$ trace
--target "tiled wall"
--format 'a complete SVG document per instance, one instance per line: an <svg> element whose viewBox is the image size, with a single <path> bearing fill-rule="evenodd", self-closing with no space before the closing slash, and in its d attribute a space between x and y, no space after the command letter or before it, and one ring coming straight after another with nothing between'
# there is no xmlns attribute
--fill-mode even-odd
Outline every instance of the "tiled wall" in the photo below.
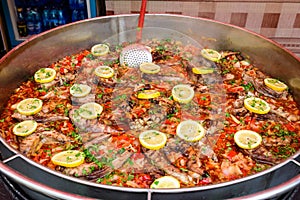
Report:
<svg viewBox="0 0 300 200"><path fill-rule="evenodd" d="M148 0L147 9L147 13L161 13L180 14L197 17L202 17L232 24L254 31L275 41L293 52L300 57L300 0L180 0L166 0L162 1L158 0ZM141 0L106 0L106 5L107 15L134 13L138 13L140 8Z"/></svg>

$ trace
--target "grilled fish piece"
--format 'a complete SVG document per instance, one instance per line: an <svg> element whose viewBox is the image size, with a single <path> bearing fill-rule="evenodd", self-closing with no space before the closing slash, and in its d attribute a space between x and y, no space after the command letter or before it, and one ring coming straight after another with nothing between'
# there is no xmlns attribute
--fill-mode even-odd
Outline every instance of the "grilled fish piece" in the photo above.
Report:
<svg viewBox="0 0 300 200"><path fill-rule="evenodd" d="M19 121L30 120L34 120L41 123L50 122L61 121L65 120L69 120L69 118L65 116L62 115L48 114L39 113L35 115L31 116L29 116L23 115L19 113L15 113L11 116L14 118L18 120Z"/></svg>
<svg viewBox="0 0 300 200"><path fill-rule="evenodd" d="M54 130L48 131L43 130L45 131L37 132L36 132L24 138L20 143L20 152L28 156L32 155L35 153L44 145L61 144L59 145L67 146L74 141L73 139L65 135Z"/></svg>
<svg viewBox="0 0 300 200"><path fill-rule="evenodd" d="M270 88L265 85L263 79L251 77L251 76L245 73L243 75L243 79L248 82L252 83L255 89L260 93L266 96L273 98L281 98L285 92L278 92Z"/></svg>
<svg viewBox="0 0 300 200"><path fill-rule="evenodd" d="M79 177L88 176L99 169L99 166L97 164L93 163L84 163L76 167L69 168L65 168L63 171L63 173L68 175L73 176Z"/></svg>
<svg viewBox="0 0 300 200"><path fill-rule="evenodd" d="M84 143L84 147L87 148L90 146L95 145L93 144L98 144L105 140L107 140L110 136L110 134L99 133L98 136L93 139L89 141Z"/></svg>
<svg viewBox="0 0 300 200"><path fill-rule="evenodd" d="M106 175L110 174L113 170L120 169L124 164L132 155L134 153L127 151L126 151L121 154L114 155L118 157L116 157L113 159L112 157L108 157L107 160L109 160L114 159L109 163L105 163L105 166L100 168L92 173L88 175L87 174L87 179L92 180L93 180L104 177Z"/></svg>
<svg viewBox="0 0 300 200"><path fill-rule="evenodd" d="M113 128L113 127L103 124L97 119L92 119L90 120L82 118L76 110L77 109L73 109L69 111L69 116L74 125L78 128L80 132L89 132L108 133L119 133L123 132L122 130L118 130Z"/></svg>
<svg viewBox="0 0 300 200"><path fill-rule="evenodd" d="M188 173L192 178L200 180L199 179L201 178L201 173L202 175L204 171L205 170L201 169L202 165L199 158L195 157L189 159L190 156L186 156L184 156L182 152L175 152L170 146L166 145L163 149L164 154L165 154L167 159L174 165L181 169L182 169ZM197 159L199 165L194 165L188 164L192 161ZM196 155L191 155L191 156L195 156Z"/></svg>
<svg viewBox="0 0 300 200"><path fill-rule="evenodd" d="M95 94L89 94L84 97L77 97L71 96L71 99L72 105L76 106L81 105L85 103L91 102L95 102L96 97Z"/></svg>
<svg viewBox="0 0 300 200"><path fill-rule="evenodd" d="M170 164L170 163L167 159L164 154L161 150L148 150L144 148L143 149L143 150L146 156L149 158L151 163L158 168L163 171L167 174L173 176L185 184L188 184L191 177L185 173L181 172L179 169Z"/></svg>

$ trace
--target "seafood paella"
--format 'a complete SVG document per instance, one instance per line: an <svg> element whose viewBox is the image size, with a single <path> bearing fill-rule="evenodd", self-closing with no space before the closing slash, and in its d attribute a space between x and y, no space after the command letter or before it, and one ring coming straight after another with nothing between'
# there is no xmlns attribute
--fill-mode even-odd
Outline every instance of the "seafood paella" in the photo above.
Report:
<svg viewBox="0 0 300 200"><path fill-rule="evenodd" d="M122 50L132 44L124 42L118 45L106 44L96 44L91 48L63 58L48 66L42 66L26 81L21 84L10 97L0 117L0 127L1 135L10 145L29 158L42 165L67 175L102 184L138 188L172 188L201 186L234 180L257 173L278 164L295 153L300 148L300 119L298 105L294 100L291 92L284 82L261 71L251 60L238 51L218 50L198 47L169 39L158 40L154 39L143 43L151 57L151 61L139 63L135 66L120 62Z"/></svg>

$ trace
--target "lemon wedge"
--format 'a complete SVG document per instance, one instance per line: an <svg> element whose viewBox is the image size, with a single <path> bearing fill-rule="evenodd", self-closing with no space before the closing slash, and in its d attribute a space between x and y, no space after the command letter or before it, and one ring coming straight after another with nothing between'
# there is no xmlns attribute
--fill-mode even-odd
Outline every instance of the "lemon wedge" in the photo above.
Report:
<svg viewBox="0 0 300 200"><path fill-rule="evenodd" d="M262 140L262 137L256 132L249 130L241 130L237 132L236 132L234 136L234 140L236 144L240 147L244 149L252 149L257 147L261 144Z"/></svg>
<svg viewBox="0 0 300 200"><path fill-rule="evenodd" d="M89 94L91 90L91 87L87 85L83 84L74 84L70 89L70 94L75 97L83 97Z"/></svg>
<svg viewBox="0 0 300 200"><path fill-rule="evenodd" d="M202 49L201 52L202 56L205 58L214 62L216 62L221 59L221 55L218 51L211 49Z"/></svg>
<svg viewBox="0 0 300 200"><path fill-rule="evenodd" d="M54 69L50 68L43 68L39 69L36 73L35 71L34 77L35 81L39 83L46 83L50 82L54 80L56 76L56 71Z"/></svg>
<svg viewBox="0 0 300 200"><path fill-rule="evenodd" d="M143 146L146 148L153 150L157 150L165 146L166 142L167 142L167 138L166 134L156 130L149 130L142 132L139 136L139 140L142 146Z"/></svg>
<svg viewBox="0 0 300 200"><path fill-rule="evenodd" d="M176 129L176 133L178 137L189 142L195 142L201 140L205 135L205 130L201 124L196 121L192 120L188 120L180 122Z"/></svg>
<svg viewBox="0 0 300 200"><path fill-rule="evenodd" d="M114 75L114 71L111 67L107 66L99 66L95 69L94 73L98 76L104 78L110 78Z"/></svg>
<svg viewBox="0 0 300 200"><path fill-rule="evenodd" d="M24 121L19 123L15 125L13 129L13 133L18 136L27 136L33 133L37 128L37 122L33 120L26 120Z"/></svg>
<svg viewBox="0 0 300 200"><path fill-rule="evenodd" d="M93 102L88 102L90 103L86 103L80 106L79 111L79 115L84 118L87 119L94 119L98 117L99 117L103 110L103 108L100 104Z"/></svg>
<svg viewBox="0 0 300 200"><path fill-rule="evenodd" d="M189 85L181 84L174 86L172 90L172 95L174 100L181 103L188 103L192 100L194 96L194 92L193 88Z"/></svg>
<svg viewBox="0 0 300 200"><path fill-rule="evenodd" d="M289 87L287 85L280 81L276 79L271 78L268 78L264 79L264 82L266 86L276 91L280 92L285 90Z"/></svg>
<svg viewBox="0 0 300 200"><path fill-rule="evenodd" d="M196 74L209 74L214 72L214 69L210 68L200 68L194 67L193 69L192 67L192 72Z"/></svg>
<svg viewBox="0 0 300 200"><path fill-rule="evenodd" d="M58 165L66 167L76 167L84 163L85 158L83 152L76 150L67 150L56 154L51 158L51 161L56 165Z"/></svg>
<svg viewBox="0 0 300 200"><path fill-rule="evenodd" d="M171 176L165 176L158 178L154 180L155 181L151 184L150 188L156 189L161 188L180 188L180 182L175 178Z"/></svg>
<svg viewBox="0 0 300 200"><path fill-rule="evenodd" d="M109 51L109 46L105 44L98 44L94 45L91 49L91 51L92 55L97 56L101 56L106 55Z"/></svg>
<svg viewBox="0 0 300 200"><path fill-rule="evenodd" d="M149 99L156 98L160 96L160 92L159 92L155 90L144 90L140 92L139 92L137 96L139 99Z"/></svg>
<svg viewBox="0 0 300 200"><path fill-rule="evenodd" d="M41 111L43 103L42 100L41 100L37 98L28 98L23 100L17 104L17 110L20 114L27 115L33 115Z"/></svg>
<svg viewBox="0 0 300 200"><path fill-rule="evenodd" d="M251 98L247 98L244 100L244 104L245 108L254 113L261 114L265 114L269 112L270 111L270 107L268 103L265 101L259 98L255 97L249 97Z"/></svg>
<svg viewBox="0 0 300 200"><path fill-rule="evenodd" d="M143 73L152 74L158 73L160 70L160 66L153 63L148 63L148 62L146 63L142 63L139 67L140 69Z"/></svg>

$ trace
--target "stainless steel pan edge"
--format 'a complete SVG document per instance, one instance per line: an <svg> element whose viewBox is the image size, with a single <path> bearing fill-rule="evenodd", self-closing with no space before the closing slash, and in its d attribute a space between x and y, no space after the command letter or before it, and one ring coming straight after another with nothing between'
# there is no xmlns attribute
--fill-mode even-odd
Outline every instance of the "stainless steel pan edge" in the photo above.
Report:
<svg viewBox="0 0 300 200"><path fill-rule="evenodd" d="M68 179L74 182L78 182L80 184L90 185L92 187L100 187L109 189L114 190L126 191L135 193L138 192L147 193L147 199L150 200L152 195L156 193L162 193L166 194L177 193L186 193L195 191L210 190L216 188L225 187L229 184L231 185L250 180L262 175L267 174L275 170L288 163L294 163L300 167L300 163L291 158L280 164L276 166L257 174L233 181L214 185L199 187L192 188L172 189L157 190L149 189L144 189L126 188L113 186L103 185L92 183L75 178L70 177L51 170L43 166L36 163L20 154L16 154L1 162L0 163L0 172L11 179L15 182L19 184L24 186L29 189L37 192L49 197L56 199L72 199L77 200L81 199L86 200L92 199L94 198L85 197L81 196L75 192L73 193L67 192L54 188L30 178L30 174L25 175L10 167L5 164L9 163L12 160L19 158L23 159L31 165L34 165L49 173L56 175L62 178ZM300 185L300 174L285 182L271 188L248 195L232 198L232 200L237 200L241 199L250 200L269 199L280 195Z"/></svg>
<svg viewBox="0 0 300 200"><path fill-rule="evenodd" d="M52 62L62 56L71 54L81 48L83 49L88 48L93 44L105 39L113 34L124 31L134 29L138 18L138 15L122 15L117 16L97 18L71 24L42 34L38 36L34 37L17 47L0 60L0 91L5 91L11 93L14 88L41 66L46 65ZM251 32L248 39L244 40L245 44L236 42L245 35L249 34L249 32L237 27L229 26L225 24L209 20L196 18L172 15L146 15L145 27L153 27L158 26L177 30L178 24L182 25L180 31L192 37L196 40L212 48L221 49L235 48L240 50L255 60L258 65L262 64L274 66L274 67L265 69L271 73L280 74L280 78L284 80L299 76L300 63L299 59L275 43ZM231 182L209 186L176 190L147 190L97 185L97 187L103 187L108 189L135 192L147 192L150 199L153 193L174 193L189 192L213 189L249 180L278 169L287 163L296 162L293 158L299 157L299 151L294 157L289 159L283 163L261 173ZM283 189L274 191L271 189L266 190L266 194L271 197L292 188L299 184L299 175L284 183L277 186ZM48 169L20 155L17 155L31 165L35 165L44 170L57 176L94 187L96 185L63 175ZM2 173L12 178L18 178L23 175L7 170L13 173L7 173L6 166L1 163L0 169ZM99 28L99 23L103 29L108 28L109 33L105 32L100 36L92 32ZM282 70L276 71L275 69L286 69L285 65L291 66L295 69L294 73L282 73ZM53 193L48 194L46 189L40 185L34 189L53 197ZM265 59L260 59L262 54L254 55L265 51L267 49L271 50L271 55L266 55ZM10 80L2 80L3 73L7 73L12 76ZM18 154L18 152L12 149L6 142L1 140L2 144L12 151ZM2 94L0 97L0 111L5 98ZM40 48L44 49L41 55L37 55ZM78 34L78 26L82 26L80 34ZM60 39L55 42L53 40L57 35ZM219 38L215 40L211 40L211 38ZM258 45L256 40L261 41ZM202 31L198 30L199 26ZM35 181L32 180L33 186ZM189 23L185 23L187 19ZM224 27L225 31L221 31ZM43 59L39 59L42 55ZM58 194L57 198L62 194Z"/></svg>

